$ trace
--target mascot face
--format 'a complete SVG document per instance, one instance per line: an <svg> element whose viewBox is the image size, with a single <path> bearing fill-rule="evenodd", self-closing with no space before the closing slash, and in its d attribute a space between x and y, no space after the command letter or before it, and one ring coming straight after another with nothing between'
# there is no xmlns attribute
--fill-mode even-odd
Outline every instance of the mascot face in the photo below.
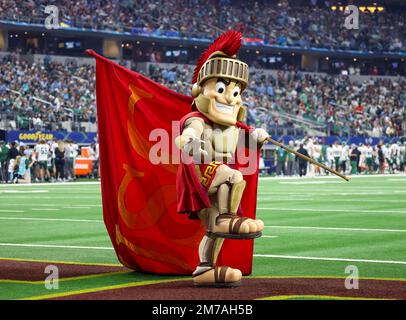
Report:
<svg viewBox="0 0 406 320"><path fill-rule="evenodd" d="M239 82L225 78L212 78L207 80L206 80L202 86L202 91L199 97L195 100L197 108L212 121L217 124L227 126L231 126L236 124L239 113L242 107L241 86Z"/></svg>

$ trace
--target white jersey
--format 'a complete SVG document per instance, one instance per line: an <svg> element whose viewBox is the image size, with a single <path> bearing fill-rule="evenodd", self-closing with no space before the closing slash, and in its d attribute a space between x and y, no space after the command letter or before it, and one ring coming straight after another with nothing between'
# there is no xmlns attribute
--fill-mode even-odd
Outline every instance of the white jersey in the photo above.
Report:
<svg viewBox="0 0 406 320"><path fill-rule="evenodd" d="M38 161L46 161L48 160L48 156L50 149L49 145L47 144L38 144L35 146L35 150L38 156Z"/></svg>
<svg viewBox="0 0 406 320"><path fill-rule="evenodd" d="M77 144L71 144L70 153L70 158L75 158L77 157L79 148Z"/></svg>
<svg viewBox="0 0 406 320"><path fill-rule="evenodd" d="M340 161L347 161L349 158L349 148L348 146L344 146L343 148L342 146L342 153L341 151Z"/></svg>
<svg viewBox="0 0 406 320"><path fill-rule="evenodd" d="M365 158L372 158L373 154L373 148L371 146L367 146L366 148L365 146Z"/></svg>
<svg viewBox="0 0 406 320"><path fill-rule="evenodd" d="M396 144L392 144L390 148L390 153L392 158L400 158L400 147Z"/></svg>
<svg viewBox="0 0 406 320"><path fill-rule="evenodd" d="M58 146L58 143L54 142L52 142L50 147L52 154L52 158L55 158L55 150Z"/></svg>
<svg viewBox="0 0 406 320"><path fill-rule="evenodd" d="M305 148L307 151L310 157L314 157L313 152L314 151L313 148L313 142L310 140L309 140L306 145Z"/></svg>
<svg viewBox="0 0 406 320"><path fill-rule="evenodd" d="M328 161L330 161L334 159L333 152L333 148L329 146L328 148L327 146L326 152L326 156Z"/></svg>
<svg viewBox="0 0 406 320"><path fill-rule="evenodd" d="M333 154L334 158L337 158L341 157L342 149L343 148L339 145L333 145Z"/></svg>
<svg viewBox="0 0 406 320"><path fill-rule="evenodd" d="M314 146L313 144L313 156L315 159L319 159L321 156L321 146L319 144L315 144Z"/></svg>
<svg viewBox="0 0 406 320"><path fill-rule="evenodd" d="M384 145L382 147L382 151L385 158L388 159L390 158L390 148L389 148Z"/></svg>

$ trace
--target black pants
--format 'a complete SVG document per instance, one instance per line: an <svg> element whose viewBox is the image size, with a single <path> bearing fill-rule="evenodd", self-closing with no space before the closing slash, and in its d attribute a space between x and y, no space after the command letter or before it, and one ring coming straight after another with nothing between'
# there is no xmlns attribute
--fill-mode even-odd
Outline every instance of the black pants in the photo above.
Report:
<svg viewBox="0 0 406 320"><path fill-rule="evenodd" d="M57 179L59 178L64 179L65 175L64 170L65 165L65 161L63 159L61 160L55 160L55 165L56 171L55 178Z"/></svg>
<svg viewBox="0 0 406 320"><path fill-rule="evenodd" d="M300 177L302 176L306 176L307 170L307 163L305 162L306 163L299 162L299 173Z"/></svg>
<svg viewBox="0 0 406 320"><path fill-rule="evenodd" d="M1 162L0 175L0 181L2 181L7 182L8 180L8 162L9 161L5 160Z"/></svg>

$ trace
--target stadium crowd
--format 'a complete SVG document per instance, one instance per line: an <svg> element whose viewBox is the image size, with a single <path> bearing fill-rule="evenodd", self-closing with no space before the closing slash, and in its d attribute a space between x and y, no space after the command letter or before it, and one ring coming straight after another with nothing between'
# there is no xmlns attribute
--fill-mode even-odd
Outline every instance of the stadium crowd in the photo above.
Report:
<svg viewBox="0 0 406 320"><path fill-rule="evenodd" d="M250 84L244 96L244 100L248 107L248 122L255 122L255 126L262 127L272 133L275 126L283 128L292 127L292 120L305 121L310 121L315 127L326 128L327 134L344 136L353 135L378 137L385 136L392 137L405 135L406 129L406 81L403 77L396 80L377 78L371 78L361 83L350 82L348 76L333 76L321 74L307 74L300 71L278 71L275 76L257 70L250 74ZM176 91L186 94L190 94L190 85L192 70L190 66L175 67L171 69L162 68L154 65L150 65L148 76Z"/></svg>
<svg viewBox="0 0 406 320"><path fill-rule="evenodd" d="M13 0L2 0L0 4L0 19L39 23L43 23L46 17L44 10L46 5L56 5L61 13L61 19L66 25L103 30L123 31L160 36L170 36L204 38L213 38L226 29L234 29L242 32L245 37L265 39L271 45L289 46L366 51L406 51L405 34L406 15L388 8L383 12L373 14L369 12L361 13L359 30L347 30L343 26L345 16L340 10L332 11L330 1L320 1L323 5L316 5L317 1L310 0L304 5L289 5L287 1L259 1L248 4L242 0L192 0L188 1L180 0L154 1L148 0L111 1L103 0L94 1L80 0L76 1L60 0L23 0L17 6Z"/></svg>
<svg viewBox="0 0 406 320"><path fill-rule="evenodd" d="M320 162L344 174L363 174L406 173L406 142L386 143L382 141L378 144L374 146L369 143L365 144L361 143L358 145L353 144L349 145L344 142L340 144L338 141L329 145L323 144L319 138L312 138L305 137L304 139L295 141L289 140L289 147L294 150L311 157ZM329 174L325 170L307 162L279 147L274 150L271 162L275 169L276 175L281 176L307 176L322 175ZM262 170L267 169L263 163Z"/></svg>
<svg viewBox="0 0 406 320"><path fill-rule="evenodd" d="M387 79L383 78L370 78L362 83L351 82L347 76L339 75L310 74L295 70L279 71L275 74L254 70L250 76L250 85L243 97L248 109L248 122L267 130L272 134L293 134L290 130L296 127L304 130L311 127L329 135L347 136L352 135L379 137L384 136L391 137L404 136L406 131L406 80L402 78ZM31 63L18 59L16 55L12 54L4 57L0 64L0 119L13 120L7 129L58 130L81 130L81 123L88 122L95 123L97 118L94 88L95 84L94 67L87 65L79 66L68 59L66 63L52 62L46 57L42 63ZM193 67L189 65L181 65L171 68L163 68L151 63L146 76L178 92L189 95L192 71Z"/></svg>
<svg viewBox="0 0 406 320"><path fill-rule="evenodd" d="M75 167L75 161L79 154L80 148L73 140L59 140L55 139L50 141L41 140L34 146L30 146L20 142L14 141L6 144L4 141L0 141L0 183L20 183L43 182L62 182L76 180ZM89 149L89 157L92 161L92 165L90 177L95 178L99 178L99 153L98 144L92 144Z"/></svg>
<svg viewBox="0 0 406 320"><path fill-rule="evenodd" d="M2 119L15 120L17 128L22 129L48 130L75 129L62 127L63 122L76 123L84 121L96 122L96 109L94 88L95 78L94 67L87 65L80 66L76 65L74 60L64 63L50 62L48 58L44 59L43 63L31 63L18 59L16 54L11 54L4 57L0 62L0 114Z"/></svg>

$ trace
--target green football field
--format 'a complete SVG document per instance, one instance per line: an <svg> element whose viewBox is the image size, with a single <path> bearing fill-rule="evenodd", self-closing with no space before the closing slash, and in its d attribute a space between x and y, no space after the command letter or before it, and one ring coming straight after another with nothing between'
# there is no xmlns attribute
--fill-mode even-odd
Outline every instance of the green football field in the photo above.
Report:
<svg viewBox="0 0 406 320"><path fill-rule="evenodd" d="M354 177L349 183L337 178L295 178L289 179L259 178L257 217L264 220L266 226L263 237L255 240L255 251L252 277L278 277L287 278L303 277L346 278L345 268L350 265L357 267L361 278L381 278L406 281L406 175ZM49 290L43 285L45 276L43 271L38 279L30 279L30 263L56 264L65 262L69 265L116 267L121 266L117 260L102 219L100 183L76 183L29 185L0 185L0 299L42 298L64 296L67 292L82 293L150 284L163 280L191 279L186 277L159 276L118 270L97 274L82 274L61 279L58 290Z"/></svg>

